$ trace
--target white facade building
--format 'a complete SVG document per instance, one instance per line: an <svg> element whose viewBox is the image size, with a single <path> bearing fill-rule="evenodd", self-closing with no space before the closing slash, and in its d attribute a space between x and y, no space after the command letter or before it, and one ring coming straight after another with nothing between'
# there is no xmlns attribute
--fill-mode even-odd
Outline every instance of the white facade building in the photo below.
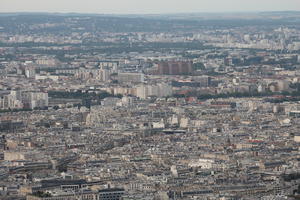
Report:
<svg viewBox="0 0 300 200"><path fill-rule="evenodd" d="M173 94L172 90L172 86L166 83L157 83L159 84L151 85L144 85L144 84L137 87L137 97L142 98L140 99L145 99L148 97L152 96L161 97L165 97L170 96Z"/></svg>

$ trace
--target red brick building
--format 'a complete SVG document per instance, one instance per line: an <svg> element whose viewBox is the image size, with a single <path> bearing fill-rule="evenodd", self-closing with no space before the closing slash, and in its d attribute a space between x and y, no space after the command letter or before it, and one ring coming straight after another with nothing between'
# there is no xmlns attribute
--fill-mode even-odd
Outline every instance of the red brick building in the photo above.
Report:
<svg viewBox="0 0 300 200"><path fill-rule="evenodd" d="M193 71L192 62L180 61L168 61L164 62L160 62L158 65L158 74L161 75L184 75L191 74Z"/></svg>

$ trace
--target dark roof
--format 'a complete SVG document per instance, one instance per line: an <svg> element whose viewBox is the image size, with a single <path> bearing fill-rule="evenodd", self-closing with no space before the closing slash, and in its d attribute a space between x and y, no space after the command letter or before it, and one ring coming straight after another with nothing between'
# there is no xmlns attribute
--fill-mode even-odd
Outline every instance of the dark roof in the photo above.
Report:
<svg viewBox="0 0 300 200"><path fill-rule="evenodd" d="M110 192L122 192L126 191L122 188L110 188L106 189L103 189L98 191L99 193Z"/></svg>
<svg viewBox="0 0 300 200"><path fill-rule="evenodd" d="M40 187L52 187L64 185L80 185L88 183L86 181L82 179L78 180L71 180L57 179L53 179L51 180L42 180L41 183L42 186Z"/></svg>

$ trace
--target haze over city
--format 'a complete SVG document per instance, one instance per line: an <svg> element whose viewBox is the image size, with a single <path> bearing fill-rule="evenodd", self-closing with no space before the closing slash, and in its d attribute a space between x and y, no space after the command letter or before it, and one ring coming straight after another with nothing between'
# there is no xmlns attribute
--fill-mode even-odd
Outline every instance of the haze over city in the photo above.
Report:
<svg viewBox="0 0 300 200"><path fill-rule="evenodd" d="M0 200L296 200L300 197L300 0L86 0L0 0Z"/></svg>
<svg viewBox="0 0 300 200"><path fill-rule="evenodd" d="M172 0L84 0L28 0L0 0L0 12L65 12L88 13L119 14L145 14L178 13L203 12L244 12L267 11L275 11L300 10L300 0L219 0L180 0L176 1Z"/></svg>

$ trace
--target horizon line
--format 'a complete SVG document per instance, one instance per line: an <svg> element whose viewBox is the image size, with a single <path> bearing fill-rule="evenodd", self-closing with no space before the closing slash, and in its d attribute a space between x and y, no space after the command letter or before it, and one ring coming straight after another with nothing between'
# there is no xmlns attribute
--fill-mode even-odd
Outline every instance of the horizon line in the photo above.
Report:
<svg viewBox="0 0 300 200"><path fill-rule="evenodd" d="M273 10L271 11L212 11L186 12L171 12L151 13L100 13L90 12L92 13L86 12L62 12L42 11L22 11L4 12L0 11L0 14L62 14L66 15L70 14L75 15L73 14L84 15L169 15L188 14L246 14L265 13L288 12L292 13L295 12L299 12L300 14L300 10Z"/></svg>

